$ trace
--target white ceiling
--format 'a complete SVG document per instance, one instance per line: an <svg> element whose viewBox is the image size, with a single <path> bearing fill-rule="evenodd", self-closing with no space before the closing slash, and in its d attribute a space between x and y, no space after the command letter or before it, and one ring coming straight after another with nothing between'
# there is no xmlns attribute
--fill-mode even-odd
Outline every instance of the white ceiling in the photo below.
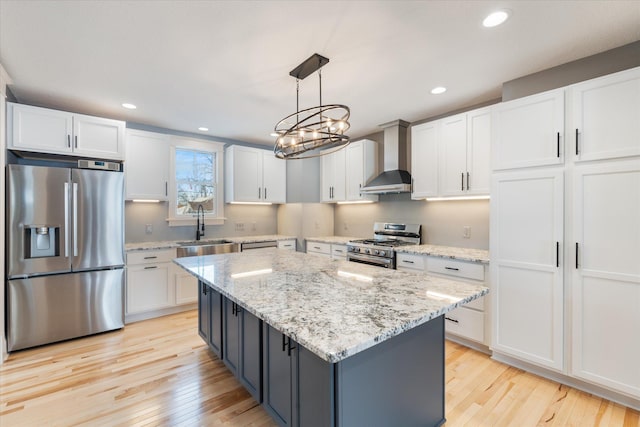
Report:
<svg viewBox="0 0 640 427"><path fill-rule="evenodd" d="M13 80L12 91L20 102L120 119L198 134L199 125L211 129L203 134L260 144L273 145L270 133L278 120L295 111L295 81L288 72L316 51L331 60L323 69L323 102L347 104L351 109L351 136L355 138L379 131L378 125L399 118L412 122L500 97L502 82L636 41L640 39L640 1L180 1L48 1L0 0L0 62ZM318 100L318 82L315 74L301 82L301 108L315 106ZM511 9L511 17L504 25L491 29L482 28L481 21L490 12L499 8ZM430 90L441 84L449 89L444 95L430 95ZM131 111L121 108L123 102L135 103L139 109Z"/></svg>

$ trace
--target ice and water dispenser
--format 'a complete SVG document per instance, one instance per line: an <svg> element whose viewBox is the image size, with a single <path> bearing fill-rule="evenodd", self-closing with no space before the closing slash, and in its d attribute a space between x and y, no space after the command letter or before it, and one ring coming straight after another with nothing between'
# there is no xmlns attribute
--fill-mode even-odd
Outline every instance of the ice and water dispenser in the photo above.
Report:
<svg viewBox="0 0 640 427"><path fill-rule="evenodd" d="M59 251L60 241L60 227L44 225L32 225L24 227L25 259L34 258L55 257L60 255Z"/></svg>

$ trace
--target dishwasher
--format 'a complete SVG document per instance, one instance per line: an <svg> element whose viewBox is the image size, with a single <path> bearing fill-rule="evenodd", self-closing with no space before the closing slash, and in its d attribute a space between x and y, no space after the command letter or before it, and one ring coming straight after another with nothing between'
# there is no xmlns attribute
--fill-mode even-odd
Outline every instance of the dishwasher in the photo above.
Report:
<svg viewBox="0 0 640 427"><path fill-rule="evenodd" d="M243 243L241 245L241 252L242 252L249 250L254 250L268 248L277 248L277 241L265 241L261 242Z"/></svg>

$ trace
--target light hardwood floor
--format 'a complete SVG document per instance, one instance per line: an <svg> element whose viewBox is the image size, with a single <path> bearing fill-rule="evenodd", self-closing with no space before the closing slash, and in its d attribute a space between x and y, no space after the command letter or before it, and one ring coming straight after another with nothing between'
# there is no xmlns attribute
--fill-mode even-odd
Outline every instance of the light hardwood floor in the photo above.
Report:
<svg viewBox="0 0 640 427"><path fill-rule="evenodd" d="M127 325L124 330L14 353L0 368L0 426L88 425L93 426L142 426L146 425L189 426L275 426L274 422L233 377L220 360L209 351L197 333L197 312L192 311ZM640 427L640 416L638 412L491 360L486 355L447 341L446 350L446 426L613 426Z"/></svg>

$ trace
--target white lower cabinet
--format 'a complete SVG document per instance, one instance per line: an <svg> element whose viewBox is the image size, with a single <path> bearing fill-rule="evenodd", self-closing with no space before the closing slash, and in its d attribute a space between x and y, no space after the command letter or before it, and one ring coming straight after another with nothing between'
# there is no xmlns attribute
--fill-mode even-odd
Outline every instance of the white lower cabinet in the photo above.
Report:
<svg viewBox="0 0 640 427"><path fill-rule="evenodd" d="M334 259L341 259L346 260L347 254L347 247L346 245L338 244L331 244L331 257Z"/></svg>
<svg viewBox="0 0 640 427"><path fill-rule="evenodd" d="M331 243L316 242L312 241L307 241L306 246L306 253L318 256L323 256L329 258L331 257Z"/></svg>
<svg viewBox="0 0 640 427"><path fill-rule="evenodd" d="M174 305L174 285L171 267L171 261L175 256L175 248L165 250L137 252L127 254L126 314L129 315L166 308Z"/></svg>
<svg viewBox="0 0 640 427"><path fill-rule="evenodd" d="M198 280L171 261L176 257L176 249L167 249L132 252L127 254L127 270L125 316L126 323L190 309L198 300Z"/></svg>
<svg viewBox="0 0 640 427"><path fill-rule="evenodd" d="M489 281L485 272L485 265L480 263L463 261L431 256L401 253L397 253L397 270L420 272L426 272L431 275L487 286ZM482 297L445 314L445 330L448 334L458 336L466 340L470 340L488 346L490 345L490 324L488 316L489 307L484 305L486 300Z"/></svg>
<svg viewBox="0 0 640 427"><path fill-rule="evenodd" d="M296 251L296 247L297 247L295 238L290 240L286 240L278 241L277 245L278 249Z"/></svg>
<svg viewBox="0 0 640 427"><path fill-rule="evenodd" d="M196 303L198 300L198 279L173 263L172 268L174 272L175 288L175 304L178 305Z"/></svg>

